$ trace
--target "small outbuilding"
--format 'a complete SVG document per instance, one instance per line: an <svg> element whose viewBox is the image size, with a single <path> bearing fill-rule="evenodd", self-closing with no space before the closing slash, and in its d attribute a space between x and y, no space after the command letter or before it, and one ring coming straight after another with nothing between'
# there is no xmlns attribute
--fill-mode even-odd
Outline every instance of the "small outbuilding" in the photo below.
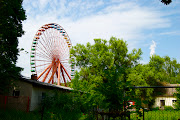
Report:
<svg viewBox="0 0 180 120"><path fill-rule="evenodd" d="M57 90L63 92L68 92L72 91L72 88L46 83L21 77L18 81L17 80L13 88L14 89L9 90L9 95L7 96L0 96L0 108L5 108L3 109L12 108L19 110L28 111L33 111L39 108L43 99L44 99L46 94L51 95L55 94L52 92L55 90Z"/></svg>
<svg viewBox="0 0 180 120"><path fill-rule="evenodd" d="M159 107L160 109L164 109L164 106L173 106L171 107L175 108L174 105L174 104L176 101L177 100L175 96L174 97L174 93L176 93L177 92L175 87L178 86L180 86L180 84L167 84L166 86L170 87L169 88L165 88L166 93L158 96L156 96L154 106L152 107L156 108L154 107Z"/></svg>

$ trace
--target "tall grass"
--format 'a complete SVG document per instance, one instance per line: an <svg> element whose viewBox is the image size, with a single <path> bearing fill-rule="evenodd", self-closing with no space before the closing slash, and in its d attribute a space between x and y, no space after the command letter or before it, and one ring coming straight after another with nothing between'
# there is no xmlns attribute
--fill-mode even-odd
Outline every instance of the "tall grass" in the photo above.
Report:
<svg viewBox="0 0 180 120"><path fill-rule="evenodd" d="M0 120L40 120L41 118L41 117L38 113L32 112L27 112L29 113L26 112L14 110L4 110L0 109Z"/></svg>
<svg viewBox="0 0 180 120"><path fill-rule="evenodd" d="M156 111L152 111L144 112L144 119L147 120L176 120L180 119L180 111L172 110L173 111L158 110ZM132 113L131 116L131 120L137 120L137 114L136 113ZM143 120L143 117L138 117L138 119Z"/></svg>

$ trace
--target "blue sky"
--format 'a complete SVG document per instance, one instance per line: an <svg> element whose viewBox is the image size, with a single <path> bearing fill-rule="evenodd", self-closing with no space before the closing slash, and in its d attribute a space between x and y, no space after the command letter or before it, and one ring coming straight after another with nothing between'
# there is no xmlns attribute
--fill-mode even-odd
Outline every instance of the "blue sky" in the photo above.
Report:
<svg viewBox="0 0 180 120"><path fill-rule="evenodd" d="M23 28L25 33L19 40L19 48L23 48L30 53L21 52L18 61L17 65L24 68L24 71L21 73L25 76L30 77L30 56L31 44L34 36L37 30L43 25L49 23L56 23L62 26L66 30L70 37L72 44L75 45L78 43L85 44L89 42L93 45L93 38L100 38L108 40L112 36L123 39L128 42L128 47L130 51L134 48L141 48L143 52L141 63L147 63L149 60L151 54L156 54L162 56L169 56L176 59L180 63L180 23L180 0L174 0L171 4L167 6L161 3L160 0L24 0L23 5L24 9L26 10L27 20L23 22Z"/></svg>

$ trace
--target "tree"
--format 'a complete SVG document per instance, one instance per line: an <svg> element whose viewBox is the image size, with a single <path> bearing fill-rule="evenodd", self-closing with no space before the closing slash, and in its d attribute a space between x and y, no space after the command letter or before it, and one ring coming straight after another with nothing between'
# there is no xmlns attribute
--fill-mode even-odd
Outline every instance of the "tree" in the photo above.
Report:
<svg viewBox="0 0 180 120"><path fill-rule="evenodd" d="M20 72L22 69L18 67L16 67L16 63L19 50L17 47L18 45L18 37L21 37L24 33L24 31L22 29L22 21L26 19L25 12L25 11L22 6L22 0L0 0L0 94L3 94L7 89L10 85L12 79L16 79L20 74Z"/></svg>
<svg viewBox="0 0 180 120"><path fill-rule="evenodd" d="M178 63L177 63L176 59L170 59L170 57L169 56L161 57L157 55L155 55L151 57L149 64L149 66L154 68L156 73L157 76L158 74L158 79L163 82L169 82L167 83L176 84L174 83L180 82L179 80L180 74L180 64Z"/></svg>
<svg viewBox="0 0 180 120"><path fill-rule="evenodd" d="M84 95L86 96L85 103L91 102L91 105L98 106L107 110L110 112L117 111L122 111L123 107L124 94L124 90L128 83L126 82L128 73L130 72L131 68L137 65L140 58L141 53L142 55L141 49L137 50L133 49L131 53L128 53L127 43L120 39L114 38L116 37L111 37L109 41L104 40L100 39L94 39L95 43L94 46L87 42L86 46L81 44L78 44L71 49L71 56L76 58L75 59L76 66L78 66L81 72L77 72L73 81L73 86L75 90L80 90L86 93L88 93Z"/></svg>

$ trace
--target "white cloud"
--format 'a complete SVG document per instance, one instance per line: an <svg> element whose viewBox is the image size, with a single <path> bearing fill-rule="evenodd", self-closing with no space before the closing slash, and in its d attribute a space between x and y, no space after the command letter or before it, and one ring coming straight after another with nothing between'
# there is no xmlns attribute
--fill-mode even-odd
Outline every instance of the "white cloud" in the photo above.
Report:
<svg viewBox="0 0 180 120"><path fill-rule="evenodd" d="M169 31L167 32L163 32L158 35L180 35L180 31Z"/></svg>
<svg viewBox="0 0 180 120"><path fill-rule="evenodd" d="M99 9L105 4L103 1L99 2L87 2L79 0L75 2L76 1L71 1L67 3L67 2L63 0L59 1L55 0L50 2L47 0L39 0L38 3L43 4L47 7L40 7L34 5L38 2L31 0L33 1L25 1L24 6L25 9L28 8L27 15L27 20L23 24L23 28L26 32L25 35L20 38L19 45L20 49L22 47L29 52L30 52L31 48L32 40L38 28L45 24L54 22L61 25L66 30L70 37L74 46L77 43L85 44L88 42L93 43L93 38L99 38L108 39L112 36L126 40L130 49L137 47L144 35L142 32L145 30L151 29L162 28L170 26L168 18L163 18L162 14L153 10L149 8L141 8L136 4L129 2L122 3L113 5L114 6L108 5L104 9ZM22 74L29 77L31 73L30 72L30 54L21 53L21 55L18 60L18 66L25 68ZM46 12L41 12L40 8L41 9L46 10Z"/></svg>
<svg viewBox="0 0 180 120"><path fill-rule="evenodd" d="M156 42L152 40L152 43L150 47L150 56L153 57L151 56L155 54Z"/></svg>

